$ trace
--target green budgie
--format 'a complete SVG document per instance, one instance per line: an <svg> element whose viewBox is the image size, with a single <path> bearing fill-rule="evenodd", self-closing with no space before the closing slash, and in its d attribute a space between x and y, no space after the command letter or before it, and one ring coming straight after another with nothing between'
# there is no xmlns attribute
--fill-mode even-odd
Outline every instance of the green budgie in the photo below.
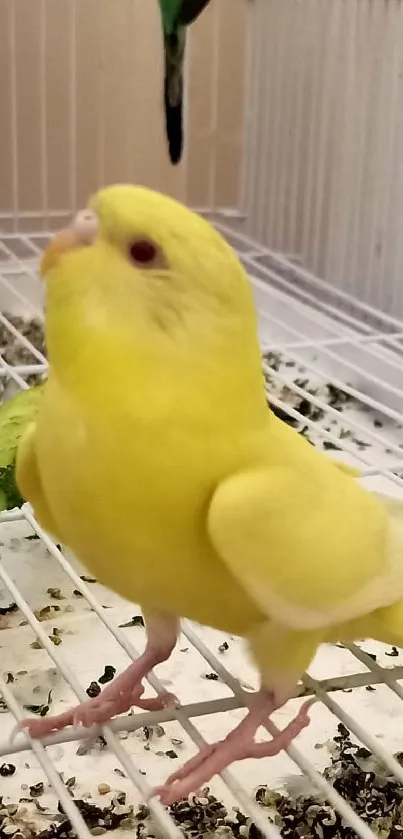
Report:
<svg viewBox="0 0 403 839"><path fill-rule="evenodd" d="M15 461L19 440L29 424L36 418L45 384L37 385L27 390L19 391L16 395L12 395L13 383L9 382L11 387L7 386L0 409L0 511L21 507L24 501L15 483Z"/></svg>
<svg viewBox="0 0 403 839"><path fill-rule="evenodd" d="M210 0L159 0L163 31L165 64L164 91L164 101L166 130L170 159L173 164L180 163L183 147L183 74L186 39L186 28L195 21L207 5Z"/></svg>

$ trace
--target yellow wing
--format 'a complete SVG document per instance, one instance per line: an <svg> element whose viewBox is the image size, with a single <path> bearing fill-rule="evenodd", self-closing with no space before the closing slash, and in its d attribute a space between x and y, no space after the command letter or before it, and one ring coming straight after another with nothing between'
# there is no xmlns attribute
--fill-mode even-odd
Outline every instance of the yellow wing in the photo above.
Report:
<svg viewBox="0 0 403 839"><path fill-rule="evenodd" d="M52 514L50 510L44 494L37 462L34 443L35 439L36 423L31 423L26 430L19 443L16 461L16 483L23 498L30 502L34 510L35 517L40 525L49 533L56 537L58 541L62 541Z"/></svg>
<svg viewBox="0 0 403 839"><path fill-rule="evenodd" d="M297 630L313 630L325 627L391 602L397 590L391 586L385 553L385 544L388 516L384 506L352 480L341 470L334 470L332 464L321 458L316 471L309 477L295 469L281 467L244 472L227 479L216 490L209 509L208 524L210 537L220 557L268 617L286 627Z"/></svg>

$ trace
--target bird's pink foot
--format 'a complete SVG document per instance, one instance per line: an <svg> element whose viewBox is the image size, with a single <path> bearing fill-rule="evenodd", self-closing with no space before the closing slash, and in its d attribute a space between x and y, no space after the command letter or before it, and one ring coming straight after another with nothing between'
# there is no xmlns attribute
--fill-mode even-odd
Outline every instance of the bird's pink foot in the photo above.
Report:
<svg viewBox="0 0 403 839"><path fill-rule="evenodd" d="M254 737L259 727L275 709L273 701L267 695L260 691L256 701L243 721L223 740L205 747L179 770L171 775L165 784L155 790L153 794L159 797L164 805L170 805L176 801L185 797L201 788L215 775L220 773L231 763L247 758L257 758L275 755L287 747L303 728L309 724L308 709L312 703L310 699L302 706L294 720L282 731L269 742L259 743L254 743Z"/></svg>
<svg viewBox="0 0 403 839"><path fill-rule="evenodd" d="M61 730L68 726L81 726L88 728L95 724L99 725L107 722L112 718L129 710L133 706L146 710L159 710L173 704L177 704L178 700L173 694L165 693L146 699L142 698L144 687L141 680L148 674L155 662L149 667L150 661L146 652L96 697L60 715L38 719L30 718L24 719L17 728L25 730L34 738L44 737L54 731Z"/></svg>

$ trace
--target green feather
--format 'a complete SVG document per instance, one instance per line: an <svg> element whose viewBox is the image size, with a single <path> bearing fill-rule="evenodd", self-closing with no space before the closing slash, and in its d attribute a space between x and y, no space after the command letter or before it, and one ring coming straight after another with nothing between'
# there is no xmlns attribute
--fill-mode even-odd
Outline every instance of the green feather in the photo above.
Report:
<svg viewBox="0 0 403 839"><path fill-rule="evenodd" d="M15 463L19 441L29 424L36 419L44 389L44 383L19 393L8 401L0 405L0 511L20 507L24 501L19 492L15 482Z"/></svg>
<svg viewBox="0 0 403 839"><path fill-rule="evenodd" d="M182 4L182 0L159 0L160 9L164 34L168 36L175 33L177 29L180 11Z"/></svg>
<svg viewBox="0 0 403 839"><path fill-rule="evenodd" d="M0 510L9 510L16 507L20 508L23 504L24 500L21 495L16 484L15 477L15 457L14 462L6 467L0 467Z"/></svg>
<svg viewBox="0 0 403 839"><path fill-rule="evenodd" d="M187 26L194 22L207 5L210 0L159 0L160 9L164 34L169 36L176 33L179 26Z"/></svg>
<svg viewBox="0 0 403 839"><path fill-rule="evenodd" d="M186 27L194 22L207 5L210 0L159 0L164 42L164 97L165 123L170 159L174 165L180 162L183 148L183 74L186 39Z"/></svg>

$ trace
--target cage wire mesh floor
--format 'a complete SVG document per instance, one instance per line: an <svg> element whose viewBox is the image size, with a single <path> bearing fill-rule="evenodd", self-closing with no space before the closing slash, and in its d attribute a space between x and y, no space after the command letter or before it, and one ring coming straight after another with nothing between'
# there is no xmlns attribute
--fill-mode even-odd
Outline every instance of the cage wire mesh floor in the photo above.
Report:
<svg viewBox="0 0 403 839"><path fill-rule="evenodd" d="M96 692L144 648L145 635L138 607L116 596L86 574L73 557L52 543L37 525L28 506L0 517L0 626L2 715L0 719L0 833L22 839L65 837L72 829L81 837L131 829L138 837L223 836L319 836L400 836L403 832L402 704L403 652L371 641L322 647L300 687L300 696L315 695L310 724L287 751L271 759L238 763L211 782L210 789L167 811L154 799L144 803L151 788L192 755L201 743L223 737L244 715L244 692L257 687L256 674L246 655L244 641L186 622L174 654L150 679L149 691L168 689L180 696L181 708L157 713L133 713L117 719L91 737L71 728L46 739L47 748L19 734L11 744L9 738L16 721L29 711L38 714L55 713ZM275 411L331 456L361 468L363 485L403 497L403 391L401 380L403 323L328 289L299 266L260 247L221 221L217 224L237 250L251 278L257 305L268 396ZM11 378L22 389L46 371L41 329L41 291L35 270L47 237L46 233L0 233L0 378L3 383ZM267 732L284 727L294 713L300 697L275 714Z"/></svg>

